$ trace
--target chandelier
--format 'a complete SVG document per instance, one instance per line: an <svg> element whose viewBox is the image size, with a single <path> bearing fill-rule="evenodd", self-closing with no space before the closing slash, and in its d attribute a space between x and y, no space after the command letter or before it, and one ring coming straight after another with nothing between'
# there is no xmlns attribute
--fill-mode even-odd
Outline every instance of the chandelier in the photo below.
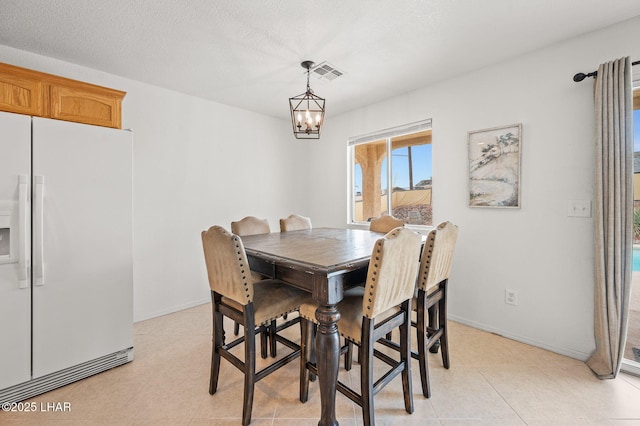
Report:
<svg viewBox="0 0 640 426"><path fill-rule="evenodd" d="M307 81L306 92L295 97L289 98L292 123L294 136L298 139L319 139L321 127L324 123L325 107L325 99L315 95L309 85L310 68L314 67L314 62L310 61L302 61L301 66L307 70Z"/></svg>

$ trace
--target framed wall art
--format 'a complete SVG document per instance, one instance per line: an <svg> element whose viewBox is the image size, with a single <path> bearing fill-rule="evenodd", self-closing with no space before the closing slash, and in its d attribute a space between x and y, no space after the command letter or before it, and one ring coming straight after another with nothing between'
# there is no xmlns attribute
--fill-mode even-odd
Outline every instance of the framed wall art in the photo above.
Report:
<svg viewBox="0 0 640 426"><path fill-rule="evenodd" d="M522 124L515 124L506 126L468 132L469 189L469 207L489 207L520 208L521 146Z"/></svg>

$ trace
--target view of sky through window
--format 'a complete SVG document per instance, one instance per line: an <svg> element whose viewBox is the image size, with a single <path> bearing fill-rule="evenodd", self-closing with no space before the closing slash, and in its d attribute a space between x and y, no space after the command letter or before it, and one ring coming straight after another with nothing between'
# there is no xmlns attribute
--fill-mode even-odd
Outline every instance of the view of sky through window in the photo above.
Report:
<svg viewBox="0 0 640 426"><path fill-rule="evenodd" d="M634 111L634 151L640 151L640 109Z"/></svg>
<svg viewBox="0 0 640 426"><path fill-rule="evenodd" d="M414 185L423 180L432 179L432 144L419 145L412 146L413 178ZM394 158L392 174L392 181L393 187L409 188L409 166L408 162L407 147L397 149L392 152ZM354 176L356 191L362 191L362 175L360 165L356 163ZM387 176L385 171L387 166L387 162L385 157L381 167L381 185L383 192L387 187ZM404 156L405 161L401 161Z"/></svg>

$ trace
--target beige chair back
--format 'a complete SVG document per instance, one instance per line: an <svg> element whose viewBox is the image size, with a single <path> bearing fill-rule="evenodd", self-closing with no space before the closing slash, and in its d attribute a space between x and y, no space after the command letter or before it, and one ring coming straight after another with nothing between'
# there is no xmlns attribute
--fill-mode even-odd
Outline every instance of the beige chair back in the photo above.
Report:
<svg viewBox="0 0 640 426"><path fill-rule="evenodd" d="M385 214L377 218L372 219L369 226L370 231L376 232L387 233L394 229L398 227L404 227L404 222L401 220L389 215Z"/></svg>
<svg viewBox="0 0 640 426"><path fill-rule="evenodd" d="M458 227L450 222L447 221L440 224L429 233L423 249L418 282L418 289L428 292L430 289L449 277L451 269L453 255L458 233Z"/></svg>
<svg viewBox="0 0 640 426"><path fill-rule="evenodd" d="M368 270L363 301L363 312L366 317L371 319L408 299L412 298L415 290L415 285L419 262L421 238L418 234L406 228L397 228L378 240L374 246Z"/></svg>
<svg viewBox="0 0 640 426"><path fill-rule="evenodd" d="M246 236L260 234L267 234L271 232L269 224L267 219L260 219L256 217L252 216L248 216L238 221L231 222L231 232L236 235L241 236Z"/></svg>
<svg viewBox="0 0 640 426"><path fill-rule="evenodd" d="M230 233L220 226L213 226L201 233L210 289L243 305L253 302L254 291L248 262L242 240L236 235Z"/></svg>
<svg viewBox="0 0 640 426"><path fill-rule="evenodd" d="M310 218L302 216L295 214L293 214L288 217L280 220L280 228L281 232L285 232L298 230L311 229L312 227Z"/></svg>

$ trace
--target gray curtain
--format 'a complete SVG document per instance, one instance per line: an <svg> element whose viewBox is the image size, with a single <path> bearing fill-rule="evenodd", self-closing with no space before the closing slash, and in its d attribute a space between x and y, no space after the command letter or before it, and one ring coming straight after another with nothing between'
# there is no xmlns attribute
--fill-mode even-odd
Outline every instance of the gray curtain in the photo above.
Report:
<svg viewBox="0 0 640 426"><path fill-rule="evenodd" d="M586 363L600 379L615 378L620 369L623 356L627 330L631 281L633 206L632 168L633 164L633 118L631 64L630 58L626 57L600 65L597 74L595 87L596 152L595 201L595 320L594 325L596 349Z"/></svg>

